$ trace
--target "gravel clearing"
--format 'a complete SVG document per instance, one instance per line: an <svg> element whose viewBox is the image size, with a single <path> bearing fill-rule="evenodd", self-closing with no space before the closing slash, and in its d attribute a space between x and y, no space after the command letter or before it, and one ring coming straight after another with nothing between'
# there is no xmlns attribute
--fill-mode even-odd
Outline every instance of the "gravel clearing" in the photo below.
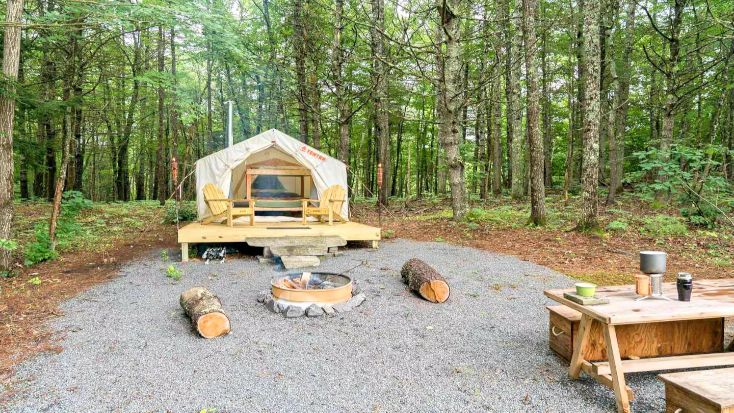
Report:
<svg viewBox="0 0 734 413"><path fill-rule="evenodd" d="M149 260L127 264L117 278L63 304L65 315L51 325L64 336L61 354L44 354L24 362L4 391L18 391L3 408L13 412L165 412L197 412L205 408L223 412L283 411L300 412L488 411L493 412L614 412L614 393L588 377L576 382L567 378L567 364L548 349L548 319L543 289L571 286L573 280L548 269L513 257L445 244L398 240L382 243L379 250L350 248L343 255L325 259L318 271L342 272L365 260L366 264L349 272L368 298L358 309L341 315L291 319L272 313L256 301L257 294L284 272L252 258L212 262L173 263L184 272L180 283L166 277L159 251L150 255ZM180 292L199 284L219 295L232 323L231 335L207 341L196 336L178 303ZM407 290L399 275L402 264L413 257L426 261L448 279L453 292L445 304L430 304ZM628 375L628 384L637 392L632 408L640 412L664 411L664 389L653 374Z"/></svg>

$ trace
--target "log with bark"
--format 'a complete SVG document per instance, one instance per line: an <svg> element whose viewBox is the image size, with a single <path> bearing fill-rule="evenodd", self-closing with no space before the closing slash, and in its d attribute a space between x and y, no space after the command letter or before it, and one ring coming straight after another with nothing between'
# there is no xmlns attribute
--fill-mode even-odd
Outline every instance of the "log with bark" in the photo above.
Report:
<svg viewBox="0 0 734 413"><path fill-rule="evenodd" d="M201 336L205 338L215 338L229 333L230 329L230 321L226 314L223 312L221 302L217 296L207 289L203 287L194 287L181 294L180 299L180 305L191 320L193 325Z"/></svg>
<svg viewBox="0 0 734 413"><path fill-rule="evenodd" d="M417 292L425 299L435 303L441 303L447 300L450 294L450 288L445 278L438 273L435 269L419 259L414 258L407 261L402 268L401 274L403 279L408 285L409 289Z"/></svg>

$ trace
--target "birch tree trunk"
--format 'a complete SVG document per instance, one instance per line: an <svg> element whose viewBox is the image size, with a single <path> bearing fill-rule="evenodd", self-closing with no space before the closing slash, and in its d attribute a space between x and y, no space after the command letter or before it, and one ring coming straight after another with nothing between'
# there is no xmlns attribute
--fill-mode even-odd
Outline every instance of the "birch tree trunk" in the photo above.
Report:
<svg viewBox="0 0 734 413"><path fill-rule="evenodd" d="M0 239L7 240L12 240L12 229L14 190L13 128L15 111L15 85L11 83L8 93L0 94ZM17 80L20 58L20 51L21 31L20 20L23 8L23 0L8 0L6 14L6 23L4 37L2 71L5 78L12 82ZM12 251L0 248L0 271L10 270L12 266Z"/></svg>
<svg viewBox="0 0 734 413"><path fill-rule="evenodd" d="M460 128L459 121L464 102L461 90L463 86L462 71L462 49L459 39L460 33L459 20L457 16L459 0L444 0L437 3L440 22L443 33L443 52L437 54L438 78L438 85L437 108L439 128L439 141L445 152L451 192L453 214L455 220L460 221L465 217L467 208L467 201L464 176L464 164L459 150L460 138Z"/></svg>
<svg viewBox="0 0 734 413"><path fill-rule="evenodd" d="M543 226L546 222L544 176L544 158L543 143L540 132L540 118L539 89L537 56L537 42L535 16L537 5L536 0L522 0L523 10L522 15L526 73L527 85L527 119L529 162L530 166L531 210L530 221L535 225Z"/></svg>
<svg viewBox="0 0 734 413"><path fill-rule="evenodd" d="M599 0L586 0L584 11L583 40L584 79L585 83L584 92L584 101L585 109L583 124L583 149L582 188L582 202L579 229L586 230L598 228L598 179L599 147L600 97L600 51L599 47L600 37L600 5Z"/></svg>

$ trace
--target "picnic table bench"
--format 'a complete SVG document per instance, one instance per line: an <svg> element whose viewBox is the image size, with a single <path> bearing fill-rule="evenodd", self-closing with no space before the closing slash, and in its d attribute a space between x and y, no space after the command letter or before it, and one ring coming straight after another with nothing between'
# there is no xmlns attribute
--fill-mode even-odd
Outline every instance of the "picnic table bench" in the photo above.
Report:
<svg viewBox="0 0 734 413"><path fill-rule="evenodd" d="M694 281L692 298L690 302L655 300L634 301L637 297L634 286L614 286L597 288L596 293L598 297L609 298L609 304L585 306L564 298L564 292L573 292L573 289L561 289L547 290L543 293L552 300L579 311L582 315L569 369L569 376L574 379L578 379L582 371L614 390L618 412L630 412L630 401L634 396L631 389L626 386L625 374L630 373L734 365L734 353L717 353L622 360L615 326L687 320L702 320L716 318L734 317L734 279ZM589 341L591 326L595 323L601 323L609 361L591 362L584 359L583 354ZM665 283L662 290L671 295L676 293L675 283Z"/></svg>
<svg viewBox="0 0 734 413"><path fill-rule="evenodd" d="M734 368L721 369L685 372L662 374L658 376L666 385L666 413L685 413L689 412L712 413L734 413Z"/></svg>

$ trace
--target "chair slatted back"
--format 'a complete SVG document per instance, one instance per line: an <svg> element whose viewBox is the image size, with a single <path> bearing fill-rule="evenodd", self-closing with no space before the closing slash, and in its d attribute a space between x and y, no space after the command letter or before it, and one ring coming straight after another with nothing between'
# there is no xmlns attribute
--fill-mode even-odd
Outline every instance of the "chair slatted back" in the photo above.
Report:
<svg viewBox="0 0 734 413"><path fill-rule="evenodd" d="M344 188L339 185L333 185L325 190L321 197L321 201L332 201L328 203L332 206L332 211L336 214L341 214L342 206L345 200L346 192ZM324 203L320 203L320 205L324 205Z"/></svg>
<svg viewBox="0 0 734 413"><path fill-rule="evenodd" d="M226 212L229 204L225 201L213 201L216 200L227 199L222 190L218 187L210 183L206 184L203 190L205 201L209 207L213 215L217 215Z"/></svg>

